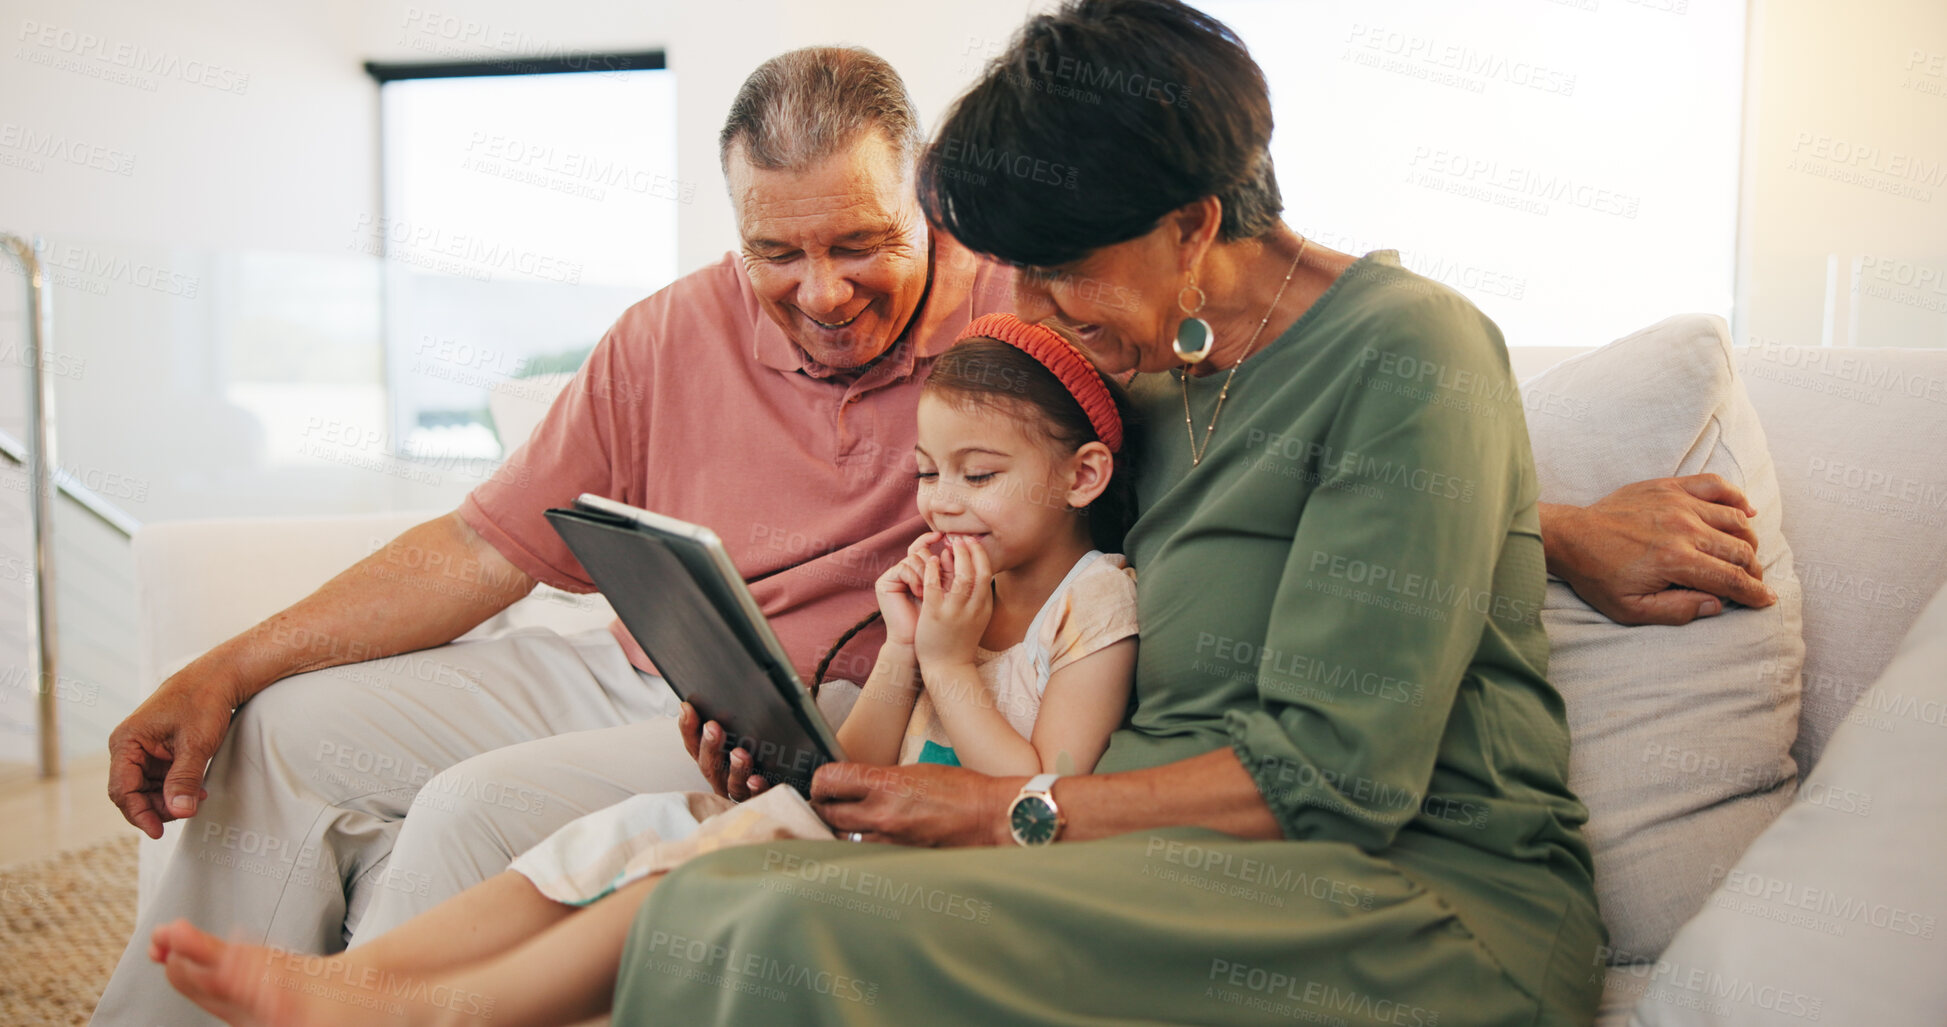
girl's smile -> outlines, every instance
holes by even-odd
[[[924,393],[917,410],[918,442],[915,451],[918,507],[929,528],[943,535],[939,548],[946,548],[955,536],[985,548],[997,576],[1035,564],[1053,548],[1064,567],[1074,562],[1067,546],[1050,546],[1049,541],[1072,538],[1083,526],[1068,502],[1072,470],[1049,440],[1024,428],[1021,417],[1011,401],[969,402]]]

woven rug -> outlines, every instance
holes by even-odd
[[[136,838],[132,835],[0,870],[0,1024],[28,1027],[85,1025],[133,929],[136,900]]]

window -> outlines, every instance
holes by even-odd
[[[1269,79],[1277,125],[1272,146],[1290,224],[1307,236],[1340,250],[1399,249],[1404,265],[1461,290],[1498,323],[1510,345],[1599,345],[1678,312],[1732,313],[1744,44],[1744,5],[1668,0],[1514,0],[1461,4],[1432,0],[1363,0],[1357,3],[1272,0],[1208,0],[1199,6],[1238,30]]]
[[[497,436],[487,406],[495,385],[548,372],[574,370],[618,314],[675,277],[677,216],[694,189],[676,178],[674,81],[658,53],[571,58],[481,66],[367,66],[381,82],[384,211],[358,227],[368,252],[386,257],[383,335],[390,412],[385,434],[396,453],[472,478],[524,440]]]

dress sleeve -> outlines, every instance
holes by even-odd
[[[1497,581],[1510,528],[1536,530],[1534,477],[1520,402],[1496,328],[1463,301],[1435,295],[1390,318],[1357,347],[1339,382],[1341,404],[1307,471],[1315,485],[1302,507],[1257,660],[1258,704],[1225,714],[1230,742],[1289,838],[1344,840],[1371,851],[1385,847],[1421,810],[1451,710],[1467,698],[1470,665],[1493,618],[1537,622],[1543,585],[1537,561],[1516,559]]]
[[[1107,555],[1097,558],[1096,565],[1086,569],[1071,585],[1060,617],[1055,619],[1048,645],[1051,674],[1121,640],[1138,634],[1137,597],[1134,572],[1128,569],[1120,556]]]
[[[647,384],[639,370],[632,373],[621,337],[614,327],[601,340],[569,384],[560,392],[532,436],[488,479],[468,493],[459,510],[461,518],[525,574],[560,589],[581,593],[595,591],[592,581],[543,515],[545,509],[570,505],[583,492],[627,500],[628,465],[636,432],[627,427],[638,422],[632,406],[641,404]]]

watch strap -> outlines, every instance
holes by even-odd
[[[1022,788],[1022,794],[1038,793],[1043,794],[1049,794],[1054,783],[1061,775],[1054,773],[1042,773],[1031,778]]]

